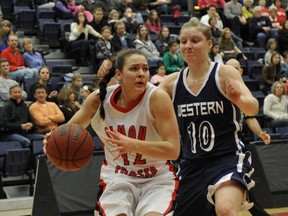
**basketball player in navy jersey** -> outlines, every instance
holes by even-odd
[[[250,177],[253,171],[250,152],[243,152],[244,144],[237,138],[240,127],[239,123],[242,112],[252,116],[258,113],[258,103],[244,83],[238,71],[231,66],[221,65],[210,61],[208,54],[212,46],[212,41],[210,28],[202,23],[196,18],[192,18],[189,22],[183,25],[180,32],[180,52],[188,67],[180,72],[172,74],[165,78],[159,86],[168,92],[173,101],[181,137],[182,148],[178,175],[180,180],[178,202],[173,216],[184,216],[191,215],[208,216],[212,215],[223,216],[238,216],[241,209],[250,209],[254,205],[248,201],[247,192],[255,183]]]

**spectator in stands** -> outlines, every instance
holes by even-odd
[[[269,9],[275,7],[276,7],[277,13],[277,19],[279,22],[281,26],[283,23],[286,19],[286,13],[284,8],[282,8],[282,1],[280,0],[273,0],[273,4],[269,7]]]
[[[126,7],[125,11],[124,12],[123,16],[120,20],[124,21],[125,22],[126,30],[129,34],[131,34],[135,32],[136,32],[136,31],[138,24],[136,17],[136,16],[135,12],[134,14],[131,8],[130,7]]]
[[[40,68],[46,65],[46,64],[42,55],[42,54],[34,50],[34,46],[33,41],[31,38],[24,38],[22,44],[23,54],[22,54],[25,64],[27,67],[39,70],[39,68]]]
[[[82,105],[84,103],[86,99],[94,90],[92,86],[90,85],[85,85],[82,87],[81,96],[83,99]]]
[[[150,0],[152,1],[147,1],[149,2],[148,7],[149,10],[156,9],[159,15],[163,14],[167,14],[168,5],[170,2],[170,0]]]
[[[118,11],[114,9],[112,10],[111,10],[108,16],[108,24],[110,25],[113,35],[116,32],[115,25],[120,19],[120,15],[119,11]]]
[[[79,52],[80,59],[76,59],[78,64],[87,65],[88,65],[89,57],[91,57],[90,55],[89,48],[95,44],[95,41],[88,36],[92,35],[97,38],[101,38],[102,37],[100,33],[94,30],[87,22],[84,12],[78,12],[80,13],[76,13],[74,18],[74,22],[72,22],[70,26],[71,32],[69,39],[71,49],[73,49],[77,47],[80,47],[80,54]]]
[[[117,4],[115,0],[99,0],[95,1],[95,7],[101,7],[103,10],[106,17],[107,17],[110,11],[114,9],[117,9]]]
[[[29,112],[33,121],[35,124],[37,133],[45,134],[50,131],[61,123],[65,121],[65,119],[64,115],[59,108],[54,102],[49,102],[46,100],[47,96],[47,91],[45,86],[40,84],[35,86],[34,91],[34,95],[36,99],[36,101],[31,104],[29,108]]]
[[[68,8],[68,2],[65,0],[55,0],[55,5],[54,9],[56,14],[56,17],[60,19],[68,19],[73,18],[72,10]]]
[[[260,6],[256,6],[255,8],[254,6],[254,15],[251,19],[250,17],[248,24],[249,24],[249,32],[250,36],[253,41],[257,42],[260,47],[265,48],[266,44],[266,41],[271,37],[276,39],[277,41],[278,36],[278,32],[273,27],[270,18],[267,16],[265,16],[261,15],[262,8]]]
[[[285,83],[278,81],[274,82],[271,88],[271,93],[265,97],[264,102],[263,108],[263,112],[264,114],[272,119],[270,122],[271,127],[287,127],[288,125],[288,111],[287,109],[288,105],[287,100],[285,95],[286,89]]]
[[[271,21],[273,28],[277,30],[279,33],[279,29],[280,30],[282,29],[282,25],[280,23],[278,18],[277,17],[277,8],[275,7],[271,7],[269,8],[270,14],[270,16],[269,17]]]
[[[93,16],[90,11],[86,10],[84,6],[82,5],[76,5],[75,0],[68,0],[67,8],[69,8],[74,16],[75,14],[76,13],[82,11],[85,13],[87,21],[90,22],[93,20]]]
[[[1,22],[0,29],[0,53],[7,47],[8,37],[11,32],[11,24],[9,20],[4,20]]]
[[[227,27],[225,28],[224,28],[221,34],[221,36],[219,40],[220,49],[220,53],[222,56],[223,61],[225,62],[230,59],[233,58],[238,59],[242,57],[242,58],[247,59],[241,51],[237,46],[233,40],[231,36],[231,32],[229,28]]]
[[[15,80],[9,79],[10,66],[8,60],[6,59],[0,59],[0,104],[2,105],[10,99],[9,91],[12,86],[18,85],[18,84]],[[27,99],[27,94],[26,92],[22,90],[22,99],[25,100]]]
[[[217,7],[215,5],[211,4],[207,7],[207,14],[206,14],[202,16],[201,17],[200,21],[204,24],[208,26],[209,26],[209,20],[211,17],[215,17],[216,18],[216,22],[215,26],[219,29],[223,29],[223,23],[221,18],[218,12],[217,11]],[[198,6],[199,5],[201,9],[201,6],[199,4],[199,0],[198,2]],[[205,7],[206,9],[206,6]]]
[[[150,16],[149,14],[147,21],[146,19],[146,24],[148,28],[150,31],[150,33],[153,33],[158,34],[161,28],[162,24],[160,17],[159,18],[157,10],[154,9],[150,11]]]
[[[172,40],[168,42],[168,49],[169,49],[163,56],[163,65],[165,66],[167,74],[168,75],[174,72],[178,72],[182,69],[183,69],[185,65],[181,55],[178,51],[179,51],[179,46],[177,42],[178,41]]]
[[[95,31],[100,32],[103,27],[108,25],[108,21],[107,20],[104,16],[104,12],[102,8],[100,7],[96,7],[93,11],[93,18],[94,18],[92,22],[89,23],[89,25],[91,25]],[[95,38],[96,41],[99,38]]]
[[[252,6],[253,6],[254,1],[252,0],[244,0],[244,3],[242,9],[242,13],[244,17],[245,17],[247,21],[251,18],[253,17],[254,11]]]
[[[76,96],[76,99],[75,100],[79,102],[81,104],[83,100],[81,96],[82,87],[83,83],[83,78],[81,74],[77,72],[78,73],[74,73],[72,78],[71,82],[67,82],[64,84],[64,88],[71,88]]]
[[[269,10],[266,6],[266,0],[259,0],[258,3],[258,5],[256,5],[261,7],[261,15],[264,16],[269,16],[270,15],[270,11]]]
[[[225,4],[224,10],[224,14],[227,20],[229,21],[233,31],[237,36],[241,37],[241,26],[247,24],[247,21],[245,17],[243,16],[242,11],[242,7],[241,3],[238,2],[238,0],[231,0]]]
[[[275,38],[270,38],[267,42],[266,48],[267,50],[264,56],[264,64],[266,65],[270,64],[271,60],[271,57],[274,52],[278,52],[278,45],[277,40],[273,39]],[[281,55],[280,56],[282,62],[283,60],[283,59]]]
[[[150,82],[155,85],[158,86],[163,79],[165,78],[166,74],[166,69],[164,65],[160,64],[157,69],[156,72],[156,74],[155,74],[151,77]]]
[[[33,79],[37,79],[38,77],[38,70],[36,69],[26,67],[22,55],[18,49],[19,42],[18,37],[18,36],[14,34],[10,34],[8,38],[8,47],[1,52],[0,57],[0,58],[4,58],[7,59],[10,65],[10,69],[9,78],[13,79],[19,82],[23,82],[26,79],[32,78]]]
[[[151,40],[150,37],[148,27],[147,29],[146,25],[139,25],[137,31],[136,39],[134,41],[135,48],[143,52],[147,57],[148,63],[152,65],[158,65],[162,63],[162,59],[160,56],[160,54],[155,45]]]
[[[62,124],[67,123],[73,116],[81,107],[80,103],[77,100],[77,96],[71,88],[63,88],[59,91],[58,100],[59,104],[58,105],[63,114],[64,114],[65,120]]]
[[[35,86],[39,84],[41,84],[45,86],[47,90],[47,101],[58,103],[57,101],[57,97],[58,93],[48,81],[49,81],[51,72],[50,71],[49,67],[45,66],[41,67],[38,72],[39,80],[31,85],[29,88],[29,95],[28,100],[33,101],[37,100],[36,99],[33,94]]]
[[[143,24],[144,22],[143,18],[141,13],[137,11],[137,10],[134,6],[132,2],[132,0],[119,0],[121,1],[117,4],[117,8],[121,14],[124,14],[126,8],[129,7],[131,8],[136,17],[137,23],[139,24]]]
[[[33,124],[30,119],[28,107],[22,98],[23,93],[22,92],[22,88],[17,84],[10,87],[9,92],[10,96],[10,100],[7,101],[2,109],[1,122],[3,123],[3,127],[7,130],[1,132],[3,137],[3,141],[19,141],[23,148],[31,148],[32,142],[35,140],[43,140],[45,135],[36,134],[38,133],[33,133]]]
[[[284,77],[285,83],[287,83],[288,77],[288,51],[285,51],[283,55],[283,60],[284,60],[282,64],[281,62],[281,70],[280,74],[282,75],[280,75],[283,79]]]
[[[113,36],[111,43],[113,44],[115,53],[116,53],[123,49],[128,48],[134,48],[134,46],[133,42],[128,36],[127,31],[126,33],[125,23],[122,21],[117,21],[114,26],[115,32],[116,32]]]
[[[282,54],[287,51],[288,51],[288,20],[285,20],[282,25],[282,29],[279,30],[278,35],[279,33],[278,39],[280,45],[281,43],[281,46],[279,47]]]
[[[171,39],[170,32],[169,33],[169,28],[166,26],[162,26],[160,29],[158,36],[158,37],[155,41],[155,45],[157,49],[160,53],[160,56],[163,56],[166,51],[168,51],[168,44]]]
[[[220,51],[220,46],[218,42],[214,42],[214,40],[211,48],[211,49],[209,53],[209,58],[210,56],[211,61],[221,63],[219,64],[223,64],[222,54],[221,56]]]
[[[101,64],[103,60],[108,59],[110,59],[115,53],[114,47],[113,40],[111,40],[111,36],[112,36],[111,32],[111,28],[108,26],[104,26],[101,31],[102,38],[101,38],[96,41],[95,47],[96,51],[96,58],[95,60],[96,66],[95,70],[97,70]]]
[[[261,75],[262,89],[263,93],[266,95],[270,92],[272,84],[276,81],[279,81],[281,76],[281,72],[280,55],[278,52],[274,52],[271,57],[271,61],[268,65],[264,65]]]

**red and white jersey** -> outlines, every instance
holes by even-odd
[[[156,177],[161,179],[174,176],[172,165],[166,161],[153,158],[137,153],[130,153],[123,155],[116,160],[112,160],[117,156],[118,152],[113,152],[109,151],[116,146],[107,141],[106,136],[107,138],[106,130],[117,129],[117,131],[129,137],[147,141],[158,141],[162,140],[157,131],[156,126],[156,122],[150,111],[150,96],[157,87],[150,83],[148,83],[145,91],[139,99],[138,101],[126,108],[119,107],[114,100],[121,91],[120,85],[115,85],[108,87],[106,97],[104,101],[105,117],[104,121],[100,117],[99,108],[91,121],[91,123],[93,128],[104,144],[106,163],[103,163],[101,173],[101,179],[112,178],[115,180],[115,178],[125,178],[129,181],[139,183],[149,181],[149,178]]]

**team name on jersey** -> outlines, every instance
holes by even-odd
[[[146,136],[147,127],[145,126],[139,126],[138,130],[135,125],[129,125],[131,126],[123,125],[118,125],[117,128],[117,132],[121,133],[122,134],[131,138],[142,140],[145,140]],[[109,130],[113,130],[113,126],[108,127],[110,128],[105,127],[105,131]],[[107,133],[106,135],[109,137],[109,136]],[[136,137],[137,133],[139,135]]]
[[[130,171],[125,168],[118,165],[115,169],[115,173],[119,174],[123,174],[134,177],[143,178],[150,178],[156,175],[158,171],[157,168],[156,168],[153,166],[138,170],[139,171]]]
[[[190,116],[207,115],[224,113],[224,106],[223,101],[211,101],[209,102],[198,102],[186,104],[177,105],[177,110],[178,117],[186,117]]]

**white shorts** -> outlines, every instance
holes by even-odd
[[[173,178],[168,179],[150,179],[152,180],[141,184],[135,184],[128,182],[120,181],[117,178],[117,182],[99,182],[103,187],[103,193],[98,201],[98,205],[102,214],[108,216],[114,216],[120,214],[125,214],[128,216],[143,216],[149,212],[156,212],[161,214],[166,215],[173,210],[174,202],[176,198],[176,194],[178,187],[178,181]]]

